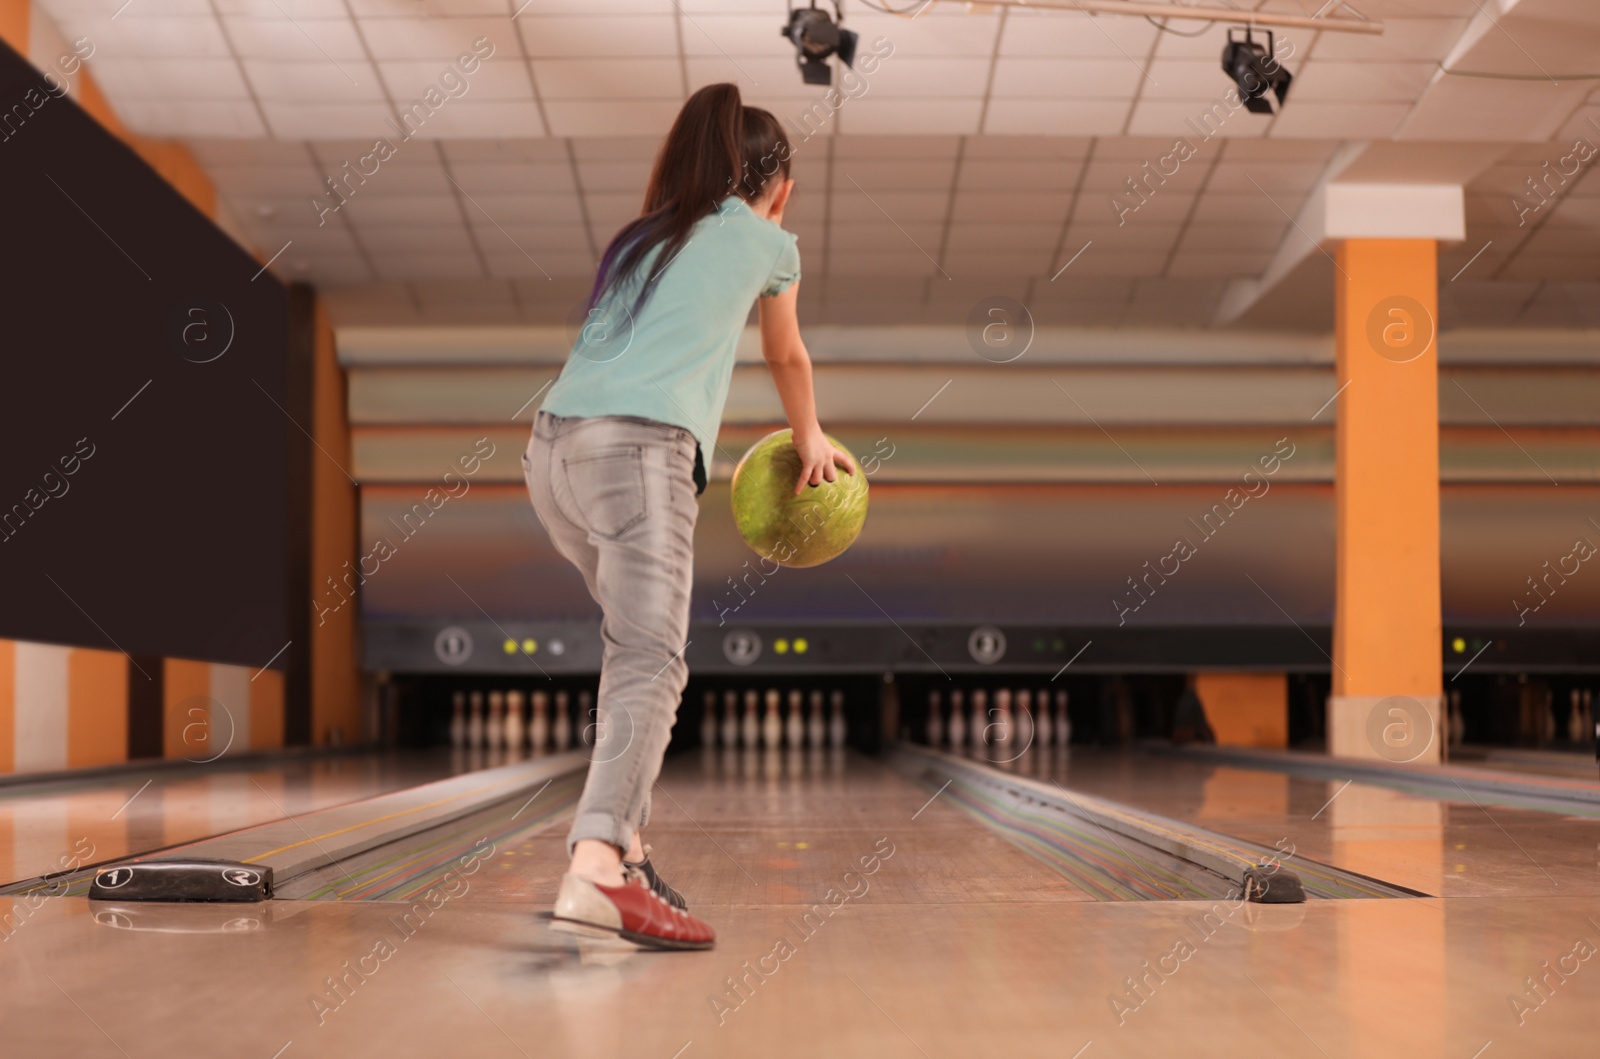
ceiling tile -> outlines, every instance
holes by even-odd
[[[248,98],[249,90],[238,70],[238,64],[230,58],[191,58],[167,61],[152,58],[123,59],[97,56],[93,61],[93,72],[103,90],[120,104],[125,99],[169,98],[175,101],[188,100],[217,101]]]
[[[476,255],[468,253],[444,254],[429,252],[393,253],[374,256],[374,265],[381,279],[410,281],[414,283],[430,280],[458,280],[482,277],[482,267]]]
[[[991,250],[1042,251],[1047,253],[1053,250],[1061,234],[1059,223],[976,223],[953,223],[947,237],[947,250]]]
[[[938,58],[914,56],[908,54],[884,63],[876,73],[851,84],[861,85],[852,104],[882,98],[911,98],[982,97],[988,82],[991,63],[988,58]],[[790,76],[798,79],[798,74],[791,69]]]
[[[474,101],[511,99],[528,101],[533,98],[532,83],[525,63],[519,61],[483,63],[473,75],[460,75],[467,86],[465,90],[457,89],[458,96],[449,95],[450,86],[440,84],[443,67],[438,60],[380,61],[379,66],[384,83],[393,97],[400,101],[421,96],[428,87],[437,86],[445,90],[448,103],[452,105],[458,99]]]
[[[1318,58],[1304,64],[1296,73],[1288,98],[1290,104],[1299,105],[1309,101],[1324,102],[1415,101],[1438,70],[1435,62],[1342,62]]]
[[[977,99],[923,100],[889,99],[872,96],[855,100],[847,111],[839,115],[841,130],[854,135],[912,135],[961,134],[977,132],[983,104]]]
[[[1434,62],[1444,60],[1471,20],[1464,18],[1415,18],[1393,17],[1392,12],[1384,12],[1384,34],[1377,36],[1341,33],[1324,33],[1317,41],[1312,53],[1316,61],[1328,59],[1372,62],[1426,60]],[[1477,13],[1470,5],[1461,10],[1468,14]]]
[[[550,125],[550,136],[584,137],[602,129],[608,135],[626,134],[660,136],[675,117],[680,105],[677,100],[639,100],[609,101],[546,101],[544,109]]]
[[[1097,17],[1074,12],[1013,10],[1009,14],[1001,47],[1001,56],[1043,56],[1061,59],[1137,57],[1141,65],[1159,31],[1139,18]]]
[[[885,192],[932,191],[948,192],[954,176],[954,161],[910,159],[898,161],[880,161],[840,158],[834,163],[834,188],[836,197],[846,194],[874,197]]]
[[[902,221],[897,223],[885,221],[871,222],[836,222],[831,223],[829,234],[829,251],[834,259],[833,263],[836,268],[840,254],[854,254],[861,251],[888,252],[935,253],[943,234],[943,222]]]
[[[449,137],[477,137],[495,135],[537,137],[546,134],[538,106],[534,103],[505,100],[482,100],[464,99],[439,110],[430,117],[427,124],[419,133],[420,138]]]
[[[1271,251],[1281,243],[1289,222],[1279,214],[1275,217],[1261,216],[1262,223],[1248,225],[1191,223],[1186,229],[1179,245],[1180,252],[1210,251]]]
[[[992,53],[1000,21],[998,13],[968,14],[952,4],[937,4],[914,20],[873,12],[859,4],[851,5],[843,24],[860,35],[858,60],[870,52],[881,57],[881,70],[904,57],[927,57],[950,56],[988,57]],[[780,10],[772,33],[776,39],[783,20]]]
[[[541,97],[548,101],[625,99],[632,100],[669,99],[675,102],[682,100],[682,79],[679,63],[674,59],[608,59],[576,60],[534,60],[532,66]]]
[[[1211,277],[1220,276],[1243,277],[1257,277],[1264,271],[1273,256],[1268,252],[1233,252],[1221,250],[1195,251],[1180,250],[1173,257],[1166,273],[1174,277]]]
[[[524,244],[525,253],[501,240],[499,244],[491,242],[485,247],[485,256],[490,276],[502,279],[534,279],[538,278],[561,279],[579,278],[593,275],[595,264],[587,251],[540,251]]]
[[[948,210],[950,197],[947,192],[925,191],[879,191],[868,196],[857,192],[847,182],[842,190],[836,186],[829,213],[835,221],[876,223],[891,218],[901,223],[912,222],[942,222]]]
[[[280,61],[321,59],[332,62],[365,61],[366,54],[353,22],[349,19],[294,23],[282,19],[225,16],[222,22],[239,57]]]
[[[455,201],[446,194],[427,196],[392,196],[359,195],[349,200],[341,212],[363,233],[370,229],[398,225],[428,225],[445,226],[461,223],[461,213]]]
[[[143,135],[165,137],[214,136],[259,136],[265,133],[254,105],[244,100],[218,100],[130,99],[118,104],[118,113],[131,129]]]
[[[337,63],[318,57],[303,61],[245,59],[243,65],[251,85],[259,98],[265,101],[343,105],[386,100],[383,86],[369,63],[347,60]]]
[[[1135,63],[1119,59],[1081,59],[1065,62],[1058,58],[1005,58],[996,66],[992,92],[995,98],[1082,99],[1106,99],[1127,100],[1139,87],[1145,76]]]
[[[1063,246],[1072,253],[1091,243],[1082,260],[1110,253],[1170,251],[1180,236],[1180,225],[1153,221],[1145,224],[1131,223],[1121,226],[1115,226],[1115,215],[1108,205],[1103,213],[1092,206],[1081,208],[1067,234]]]
[[[963,190],[1016,193],[1046,191],[1063,195],[1070,194],[1083,168],[1082,160],[1052,161],[1028,160],[991,161],[968,158],[963,160],[958,179],[958,189]]]
[[[377,137],[394,134],[386,122],[392,119],[392,113],[384,103],[289,103],[268,100],[261,103],[273,136],[282,139],[304,139],[342,137]]]
[[[995,99],[990,102],[982,129],[986,134],[1009,135],[1110,136],[1119,134],[1128,115],[1129,105],[1128,101],[1105,100],[1067,100]]]
[[[833,146],[833,157],[842,162],[854,163],[860,160],[911,159],[920,160],[929,159],[953,162],[962,142],[957,135],[900,135],[891,137],[871,137],[853,136],[841,137]]]
[[[1297,100],[1291,93],[1290,102],[1278,116],[1271,132],[1272,136],[1363,139],[1368,138],[1388,138],[1412,107],[1408,103],[1331,103]]]
[[[959,223],[995,223],[1035,221],[1059,225],[1064,219],[1072,201],[1070,189],[1058,192],[1021,191],[1015,192],[979,192],[962,190],[956,196],[952,217]]]
[[[474,41],[485,37],[495,50],[486,62],[516,62],[521,54],[516,28],[505,18],[450,17],[446,18],[364,18],[360,20],[362,33],[376,60],[438,60],[442,71],[444,63],[474,49]]]
[[[132,59],[176,58],[227,58],[231,55],[217,19],[208,15],[200,17],[131,17],[114,21],[108,19],[83,28],[95,45],[96,53],[109,57],[123,56]],[[68,32],[69,37],[79,32],[75,29]]]

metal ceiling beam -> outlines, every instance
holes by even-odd
[[[1126,0],[988,0],[971,5],[980,8],[997,6],[1049,10],[1077,11],[1083,13],[1124,15],[1233,23],[1268,28],[1289,28],[1380,35],[1385,31],[1384,23],[1378,20],[1290,15],[1207,6],[1194,6]]]

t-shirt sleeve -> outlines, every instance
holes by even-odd
[[[793,233],[783,232],[783,244],[778,254],[768,278],[761,291],[761,297],[771,297],[780,294],[800,278],[800,260],[797,244],[797,238]]]

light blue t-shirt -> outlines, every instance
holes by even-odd
[[[637,416],[685,428],[695,436],[708,465],[729,389],[737,343],[756,297],[780,294],[800,277],[797,237],[751,211],[737,196],[731,196],[694,226],[690,238],[664,267],[657,264],[660,246],[652,250],[635,274],[614,289],[591,312],[564,367],[541,408],[562,417]],[[632,305],[645,277],[659,272],[655,287],[635,317]]]

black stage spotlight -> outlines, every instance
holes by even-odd
[[[819,10],[814,0],[808,8],[795,9],[790,1],[788,22],[780,32],[797,47],[797,61],[805,84],[832,84],[832,70],[825,60],[836,53],[845,65],[852,66],[858,39],[857,33],[841,28],[825,10]],[[838,22],[842,22],[842,14],[837,0],[833,0]]]
[[[1280,108],[1286,98],[1293,76],[1276,60],[1274,36],[1270,30],[1266,32],[1268,42],[1265,48],[1253,40],[1253,29],[1247,27],[1245,40],[1234,39],[1235,30],[1229,29],[1229,40],[1222,55],[1222,68],[1238,85],[1241,99],[1249,111],[1259,113],[1273,113],[1276,109],[1265,96],[1269,89],[1273,92]]]

